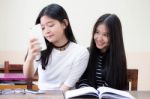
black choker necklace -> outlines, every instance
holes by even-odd
[[[70,41],[68,40],[65,44],[61,46],[57,46],[53,45],[55,49],[56,48],[61,50],[63,47],[65,50],[66,45],[68,45]]]

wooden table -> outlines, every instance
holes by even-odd
[[[23,94],[16,94],[4,95],[0,95],[0,99],[10,99],[11,96],[11,99],[65,99],[63,92],[58,90],[51,90],[49,91],[48,91],[44,94],[29,94],[31,93]],[[150,99],[150,91],[130,91],[129,93],[135,97],[135,99]],[[85,98],[88,99],[92,99],[90,98]],[[79,98],[77,99],[81,99],[83,98]]]
[[[51,90],[49,91],[48,91],[44,94],[33,94],[29,93],[23,94],[16,94],[4,95],[0,95],[0,99],[64,99],[64,96],[62,91],[56,90]]]
[[[130,94],[136,98],[134,99],[150,99],[150,91],[131,91]]]

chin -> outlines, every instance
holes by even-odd
[[[102,49],[105,47],[101,46],[96,46],[97,48],[101,50]]]
[[[48,40],[51,44],[53,41],[52,39],[48,39]]]
[[[101,50],[104,48],[102,47],[96,47]]]
[[[50,42],[54,42],[54,39],[50,37],[45,38]]]

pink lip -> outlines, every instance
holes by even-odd
[[[45,37],[50,38],[55,35],[50,35]]]
[[[96,43],[101,46],[105,43],[99,43],[98,42]]]

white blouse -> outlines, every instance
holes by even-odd
[[[39,74],[38,86],[40,90],[46,90],[55,89],[59,88],[62,84],[64,84],[70,87],[74,87],[75,84],[79,79],[85,70],[86,69],[89,57],[89,53],[87,49],[75,43],[71,42],[70,43],[66,50],[62,51],[60,51],[54,48],[50,56],[48,64],[45,71],[42,68],[40,60],[39,62],[35,61],[35,65],[34,63],[35,68],[38,68],[38,76]]]

